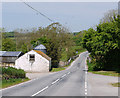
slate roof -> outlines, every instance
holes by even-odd
[[[4,56],[2,57],[7,56],[18,56],[23,52],[19,51],[1,51],[0,54],[0,56]]]
[[[46,47],[44,45],[41,44],[37,46],[33,49],[36,50],[46,49]]]
[[[37,50],[33,50],[45,58],[50,61],[51,59],[51,58],[42,52]]]

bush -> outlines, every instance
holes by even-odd
[[[92,63],[89,63],[89,60],[87,60],[88,70],[89,71],[93,71],[94,67]]]
[[[8,68],[2,67],[2,71],[3,77],[4,79],[13,78],[25,78],[26,76],[24,75],[26,75],[25,71],[21,69],[17,69],[12,67],[6,67]]]
[[[90,64],[88,59],[87,61],[88,69],[88,71],[100,71],[101,70],[101,66],[98,65],[92,62]]]

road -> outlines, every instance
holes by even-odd
[[[85,62],[86,58],[88,54],[88,52],[84,52],[75,60],[69,68],[63,71],[53,73],[43,77],[38,78],[33,80],[17,86],[3,90],[2,92],[2,96],[85,96],[87,93],[87,87],[86,76],[86,72],[84,71],[86,63]]]

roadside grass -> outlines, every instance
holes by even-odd
[[[75,60],[71,60],[71,62],[69,64],[62,67],[56,68],[52,68],[52,71],[50,72],[55,72],[64,70],[71,65],[71,63]]]
[[[61,67],[57,68],[52,68],[52,71],[50,72],[55,72],[65,70],[65,68],[64,67]]]
[[[21,79],[23,78],[14,79],[13,78],[6,80],[4,79],[0,81],[0,85],[1,83],[0,88],[4,88],[12,86],[26,81],[31,80],[27,78]]]
[[[102,75],[111,76],[119,77],[120,76],[117,72],[113,71],[88,71],[91,72],[94,74],[98,74]]]
[[[87,62],[88,68],[88,72],[90,72],[94,74],[98,74],[102,75],[111,76],[120,77],[120,74],[115,71],[102,71],[104,70],[98,71],[93,71],[94,64],[93,63],[89,63],[88,59]]]
[[[112,86],[116,87],[120,87],[120,82],[116,83],[111,83]]]

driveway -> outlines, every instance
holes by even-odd
[[[100,75],[96,74],[88,73],[87,77],[88,83],[88,96],[118,96],[118,87],[114,87],[110,84],[112,83],[114,83],[118,82],[118,77],[108,76]]]

